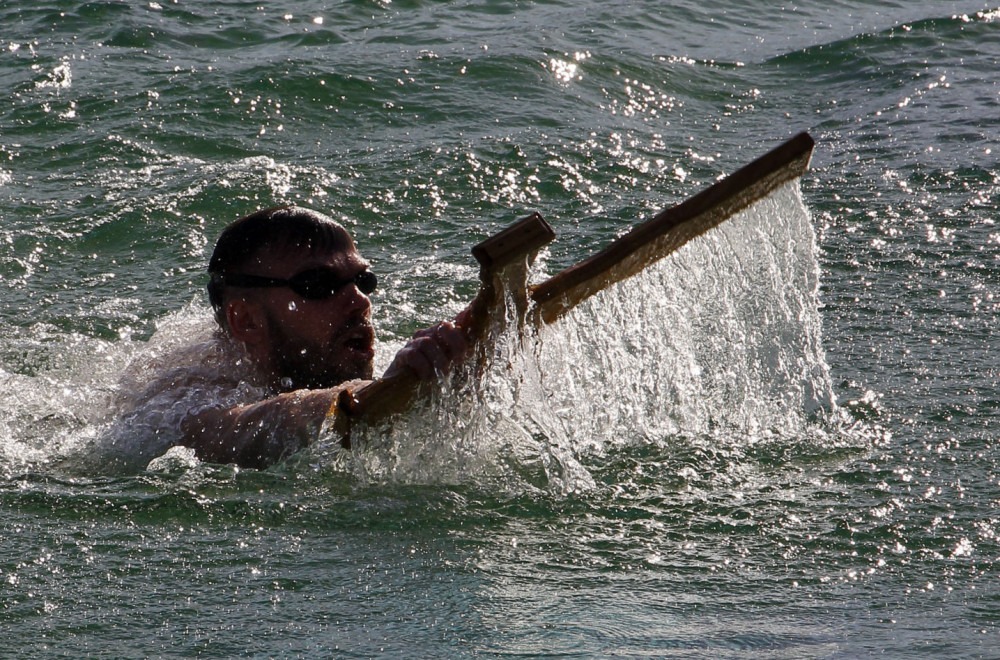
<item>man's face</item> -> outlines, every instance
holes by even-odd
[[[374,350],[374,332],[370,322],[371,302],[352,282],[341,287],[328,298],[317,300],[305,298],[288,287],[256,289],[253,295],[261,305],[266,319],[270,368],[281,390],[331,387],[352,379],[368,379],[372,377]],[[253,274],[286,279],[308,270],[320,267],[330,268],[340,281],[346,281],[368,268],[368,264],[353,247],[345,251],[329,253],[314,252],[304,248],[271,249],[263,251],[252,267]]]

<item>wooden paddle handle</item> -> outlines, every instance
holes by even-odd
[[[513,264],[527,261],[542,247],[554,239],[555,234],[550,225],[536,212],[473,247],[472,253],[480,264],[480,290],[470,305],[467,320],[461,327],[472,349],[481,341],[489,327],[491,313],[498,303],[499,289],[497,280]],[[373,381],[353,390],[349,388],[341,391],[329,414],[337,416],[342,432],[349,432],[348,420],[380,418],[404,409],[418,392],[421,382],[414,371],[406,369],[391,377]],[[523,279],[512,286],[522,290],[514,292],[527,303],[526,272],[525,268]]]

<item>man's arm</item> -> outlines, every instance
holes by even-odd
[[[273,464],[304,448],[317,437],[327,411],[342,388],[313,390],[299,390],[282,394],[260,402],[228,409],[209,409],[186,419],[183,424],[184,439],[181,444],[193,449],[200,460],[260,469]]]
[[[185,419],[182,426],[184,438],[181,444],[193,449],[200,460],[260,469],[276,463],[311,444],[318,434],[334,401],[344,388],[361,384],[355,381],[334,388],[310,390],[304,389],[278,395],[257,403],[226,409],[209,409]],[[444,322],[418,332],[397,354],[386,371],[386,376],[409,368],[424,382],[437,379],[465,357],[468,347],[463,331],[453,322]]]

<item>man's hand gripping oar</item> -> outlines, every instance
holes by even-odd
[[[457,342],[444,336],[441,325],[418,332],[381,378],[356,388],[343,390],[329,413],[335,431],[341,435],[344,446],[350,447],[350,431],[355,422],[363,420],[371,424],[403,410],[442,374],[435,373],[434,364],[460,360],[479,351],[498,317],[502,318],[507,299],[513,301],[518,327],[522,326],[528,309],[528,269],[539,249],[554,239],[554,231],[539,214],[534,213],[474,247],[472,251],[480,266],[480,289],[472,303],[451,322],[463,334],[465,346],[459,346]],[[445,355],[439,359],[432,353],[420,356],[421,351],[464,351],[467,356]]]

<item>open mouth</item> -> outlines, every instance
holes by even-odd
[[[343,345],[347,350],[368,355],[373,355],[374,333],[373,329],[369,326],[365,326],[353,331],[349,337],[344,341]]]
[[[371,347],[371,342],[365,338],[359,337],[351,339],[344,343],[347,348],[353,351],[368,351]]]

